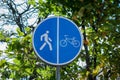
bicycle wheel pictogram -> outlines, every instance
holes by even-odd
[[[80,45],[79,41],[77,40],[76,39],[73,43],[74,48],[75,47],[79,47]]]
[[[61,40],[60,43],[61,48],[62,47],[66,47],[67,45],[67,41],[65,40]]]

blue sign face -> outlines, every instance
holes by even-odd
[[[79,55],[81,47],[82,47],[82,36],[78,28],[73,22],[68,19],[61,17],[52,17],[48,18],[41,22],[36,28],[33,35],[33,46],[35,51],[40,58],[40,59],[49,64],[54,65],[63,65],[67,64],[71,62]]]

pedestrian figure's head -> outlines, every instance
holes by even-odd
[[[49,33],[49,31],[46,31],[46,33]]]

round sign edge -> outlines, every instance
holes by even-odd
[[[70,63],[76,59],[80,53],[81,49],[83,45],[83,36],[77,25],[71,20],[67,18],[60,16],[53,16],[49,17],[43,20],[36,26],[34,32],[33,30],[32,41],[33,48],[36,54],[40,59],[41,60],[46,63],[50,65],[57,66],[61,66],[66,65]],[[41,24],[45,21],[49,19],[51,19],[52,18],[61,18],[71,22],[77,29],[79,33],[79,34],[81,37],[81,43],[80,48],[75,57],[74,57],[70,60],[66,62],[58,64],[59,63],[53,63],[48,61],[41,57],[35,48],[34,43],[34,35],[36,30],[39,26]]]

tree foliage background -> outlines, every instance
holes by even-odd
[[[4,54],[7,56],[0,58],[0,79],[4,80],[9,79],[13,79],[17,80],[22,79],[26,79],[33,80],[31,79],[40,80],[55,80],[55,67],[46,64],[41,61],[35,54],[33,50],[32,43],[32,34],[37,24],[44,19],[49,15],[62,16],[66,17],[74,21],[82,32],[84,41],[83,48],[78,58],[73,62],[65,66],[61,66],[61,80],[98,80],[96,79],[103,80],[107,80],[109,79],[114,80],[118,78],[120,74],[120,41],[120,1],[118,0],[36,0],[22,0],[22,3],[18,3],[14,2],[17,0],[1,0],[0,5],[1,9],[5,9],[7,13],[0,13],[0,27],[1,25],[0,34],[0,42],[3,43],[7,43],[7,47],[5,51],[1,50],[0,51],[0,57]],[[14,31],[5,31],[4,27],[9,25],[19,27]],[[29,24],[29,19],[32,19],[30,18],[35,18],[36,20],[32,23],[34,24]],[[85,62],[85,67],[78,63],[81,61]]]

